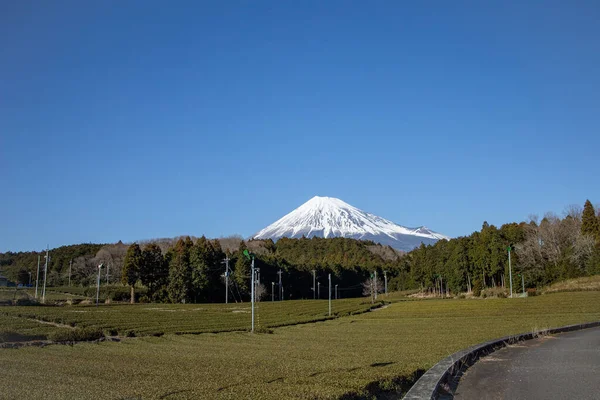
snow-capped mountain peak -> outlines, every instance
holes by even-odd
[[[270,238],[276,240],[282,237],[299,238],[303,236],[308,237],[345,237],[359,239],[370,240],[402,250],[409,250],[423,243],[429,244],[448,237],[432,231],[425,227],[409,228],[397,224],[385,219],[363,211],[337,198],[315,196],[292,212],[257,233],[253,238],[260,239]]]

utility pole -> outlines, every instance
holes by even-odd
[[[47,272],[49,260],[49,247],[47,244],[47,249],[45,259],[44,280],[44,282],[42,294],[42,303],[45,303],[46,282],[47,276]]]
[[[335,287],[335,298],[337,301],[338,297],[338,293],[337,288],[338,290],[338,284],[336,284]]]
[[[376,301],[377,299],[377,270],[375,270],[374,277],[374,295]]]
[[[35,297],[37,300],[38,296],[38,289],[39,279],[40,261],[41,257],[39,254],[38,257],[37,273],[36,282]]]
[[[255,282],[254,254],[250,253],[246,248],[243,253],[251,262],[251,319],[252,317],[251,324],[251,332],[254,333],[255,317],[254,305],[255,301]]]
[[[98,265],[98,269],[97,286],[97,292],[96,301],[96,305],[98,308],[99,300],[100,280],[101,269],[103,265],[102,263]]]
[[[229,267],[229,262],[230,260],[227,256],[221,263],[221,264],[225,264],[225,287],[226,285],[225,294],[225,301],[227,305],[228,303],[228,287]]]
[[[254,332],[255,324],[255,313],[256,291],[256,273],[254,261],[254,257],[252,257],[251,268],[253,283],[252,288],[253,286],[252,293],[252,305],[251,303],[252,308],[251,313],[252,311],[252,318],[251,329],[252,333]]]
[[[511,245],[509,245],[507,249],[508,251],[509,270],[510,288],[510,298],[513,298],[513,291],[512,284],[513,286],[512,278],[511,259]]]
[[[282,278],[282,270],[280,269],[277,273],[279,276],[279,282],[278,286],[279,290],[279,299],[280,301],[283,300],[283,295]]]
[[[72,259],[70,260],[69,269],[69,288],[71,285],[71,280],[72,264]]]
[[[255,295],[256,297],[258,293],[258,289],[260,285],[260,268],[255,268],[256,273],[255,282],[256,287],[255,288]]]
[[[329,316],[331,316],[331,293],[332,295],[331,286],[331,275],[329,272],[328,276],[329,290]]]
[[[388,292],[387,277],[387,271],[384,270],[383,272],[384,274],[385,293],[387,296]]]
[[[312,270],[313,274],[313,288],[312,286],[313,294],[313,298],[316,299],[316,282],[316,271],[314,270]]]
[[[318,299],[320,299],[320,282],[317,282],[317,289]]]
[[[274,302],[274,286],[275,282],[272,282],[272,302]]]

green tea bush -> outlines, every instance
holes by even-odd
[[[19,306],[35,306],[39,305],[39,302],[37,300],[30,298],[18,298],[14,303],[14,305]]]
[[[62,342],[60,343],[70,342],[91,341],[98,340],[105,337],[103,331],[97,328],[77,328],[73,329],[62,329],[52,332],[49,336],[49,340],[56,342]]]

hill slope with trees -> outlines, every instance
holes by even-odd
[[[478,291],[487,287],[508,286],[508,250],[510,246],[514,287],[519,287],[522,278],[526,287],[536,287],[567,279],[600,274],[600,216],[588,199],[583,208],[571,205],[562,217],[548,212],[540,221],[535,217],[526,222],[504,224],[499,228],[484,221],[481,229],[468,236],[439,241],[432,245],[424,245],[406,254],[372,242],[341,238],[311,238],[245,241],[238,237],[215,239],[185,237],[145,241],[128,246],[120,242],[112,245],[86,244],[59,247],[50,251],[49,285],[66,285],[69,263],[72,262],[71,283],[84,286],[94,284],[100,262],[109,269],[102,283],[121,283],[131,288],[134,302],[136,284],[146,287],[145,300],[161,302],[223,302],[225,297],[225,259],[229,259],[229,298],[234,301],[248,301],[250,282],[250,263],[241,253],[247,249],[256,255],[255,266],[260,269],[260,293],[265,296],[273,291],[277,299],[282,292],[285,299],[311,298],[317,296],[313,291],[313,277],[324,286],[320,296],[325,299],[328,273],[342,297],[359,296],[363,293],[362,283],[374,272],[388,277],[390,290],[420,289],[425,292],[447,291],[454,294],[467,291]],[[10,279],[26,284],[29,271],[35,276],[37,256],[43,252],[15,253],[0,254],[0,268]]]

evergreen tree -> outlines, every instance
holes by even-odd
[[[225,254],[222,249],[220,242],[218,240],[208,241],[210,251],[209,254],[209,262],[210,268],[208,276],[209,278],[209,285],[208,300],[213,302],[218,301],[224,301],[225,281],[224,275],[225,269],[224,271],[225,265],[221,263],[225,260]]]
[[[243,255],[243,251],[247,248],[243,240],[240,244],[235,265],[235,268],[232,277],[235,284],[237,285],[238,289],[242,295],[249,293],[249,282],[251,271],[251,262]]]
[[[597,240],[600,240],[600,224],[595,212],[594,208],[590,200],[586,200],[584,207],[582,216],[581,233],[584,235],[588,235],[593,237]]]
[[[168,281],[168,265],[163,256],[160,248],[156,243],[147,244],[142,252],[142,262],[140,270],[140,280],[148,289],[148,297],[153,300],[160,300],[160,296],[159,293],[163,291]]]
[[[122,272],[122,283],[125,285],[129,285],[131,289],[131,297],[130,302],[133,304],[135,301],[135,290],[134,286],[140,276],[140,269],[142,262],[142,254],[139,246],[137,243],[133,243],[128,249],[124,259],[124,264]]]
[[[208,277],[210,266],[211,250],[210,245],[206,238],[203,235],[192,247],[190,251],[190,262],[192,282],[192,290],[195,301],[205,301],[207,298],[207,294],[209,287],[209,277]]]
[[[179,239],[174,248],[169,263],[169,274],[168,295],[171,302],[176,303],[185,303],[191,300],[192,289],[191,285],[192,277],[189,259],[189,243],[187,244],[183,239]]]

